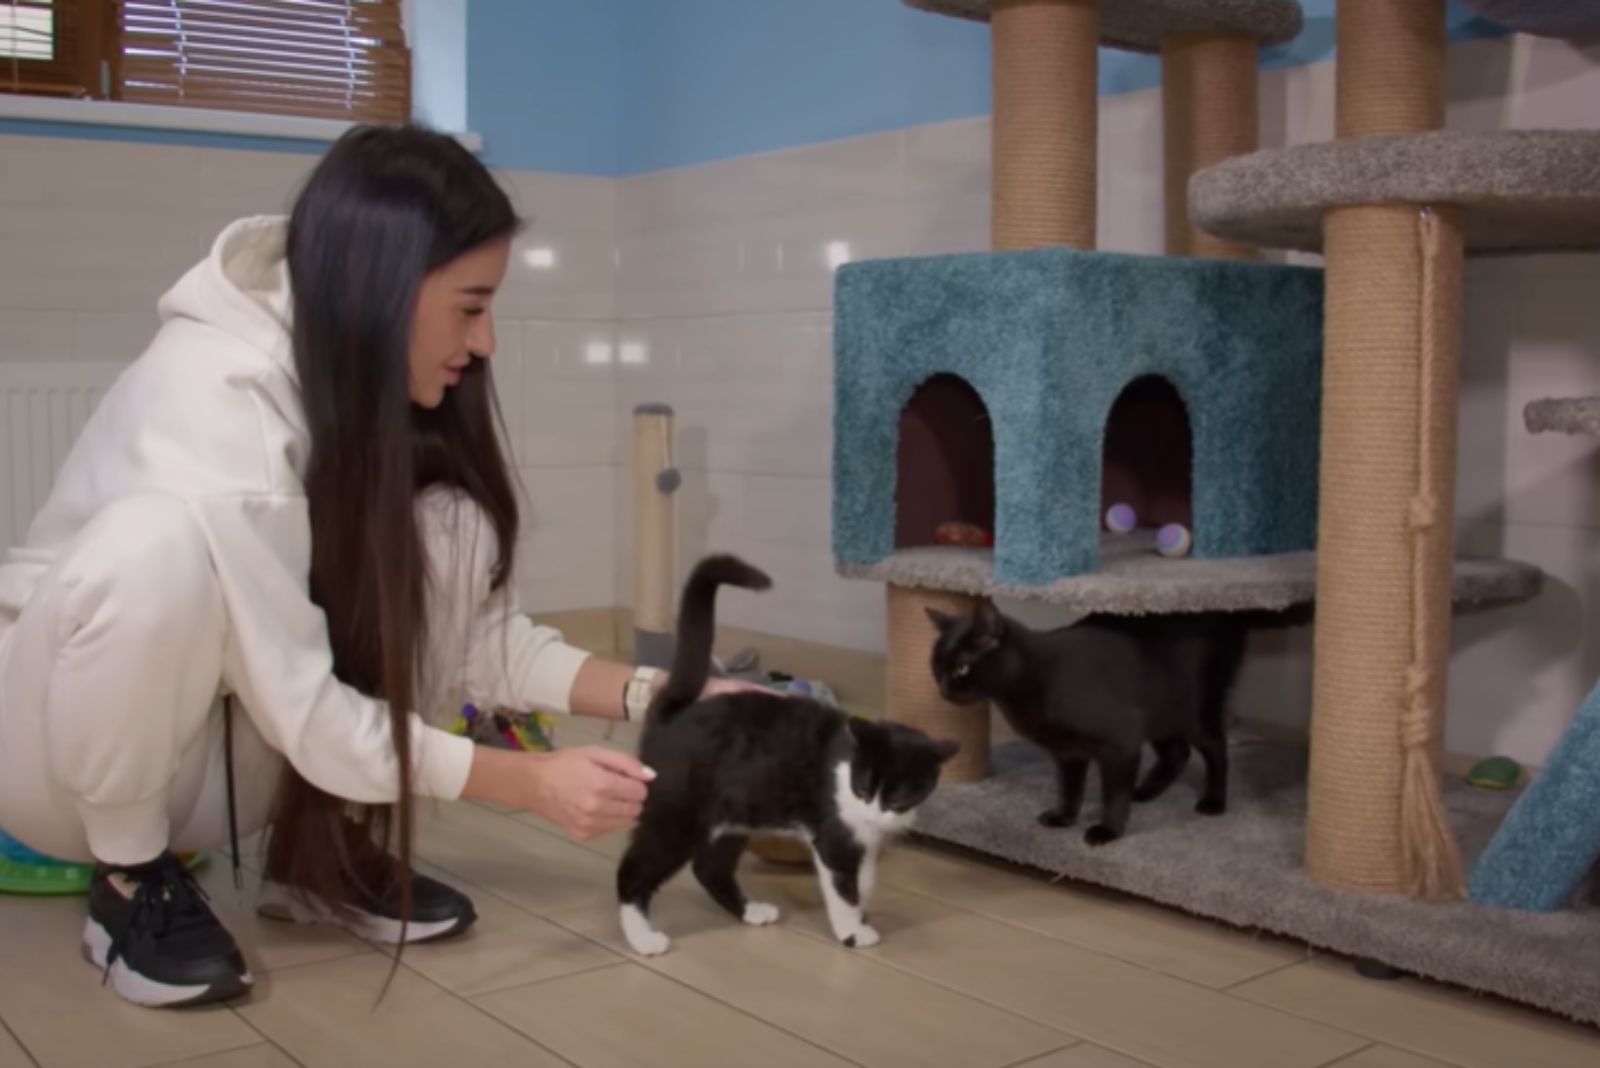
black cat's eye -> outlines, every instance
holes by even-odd
[[[970,674],[972,665],[967,663],[957,664],[952,673],[955,678],[963,678]]]

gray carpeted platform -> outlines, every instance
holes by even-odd
[[[1382,203],[1449,204],[1462,206],[1467,250],[1475,255],[1600,249],[1600,130],[1508,130],[1488,133],[1432,132],[1339,140],[1261,151],[1232,158],[1197,173],[1189,184],[1190,213],[1197,226],[1221,238],[1269,247],[1319,251],[1322,244],[1322,214],[1329,207]]]
[[[1554,38],[1572,38],[1600,36],[1600,0],[1465,0],[1466,4],[1483,16],[1518,32]]]
[[[1299,35],[1303,21],[1302,9],[1296,0],[1100,0],[1100,42],[1106,47],[1139,52],[1159,52],[1162,38],[1170,34],[1202,32],[1238,33],[1255,39],[1264,45],[1281,44]],[[993,5],[991,0],[902,0],[910,6],[939,14],[988,22]]]
[[[1585,398],[1558,398],[1533,401],[1525,405],[1524,416],[1526,428],[1533,433],[1540,433],[1549,431],[1600,437],[1600,397]]]
[[[1210,611],[1282,610],[1312,602],[1315,590],[1315,554],[1309,552],[1211,560],[1165,558],[1154,552],[1154,534],[1144,532],[1126,536],[1108,536],[1101,541],[1101,571],[1036,586],[1000,584],[993,580],[992,552],[950,547],[902,549],[873,565],[836,565],[841,576],[896,584],[900,586],[1057,604],[1077,611],[1134,614]],[[1454,602],[1460,608],[1520,602],[1538,595],[1543,573],[1531,564],[1497,559],[1459,559],[1454,574]]]
[[[1054,804],[1054,771],[1038,749],[1018,741],[995,750],[996,775],[979,783],[942,788],[918,815],[918,834],[1037,869],[1116,889],[1245,928],[1267,930],[1354,957],[1369,957],[1415,974],[1520,1001],[1586,1022],[1600,1024],[1600,893],[1593,878],[1570,910],[1546,914],[1524,913],[1463,903],[1428,905],[1393,896],[1336,892],[1313,884],[1303,871],[1306,760],[1304,748],[1268,742],[1236,743],[1232,752],[1231,809],[1221,818],[1194,814],[1199,762],[1162,799],[1136,807],[1127,837],[1095,850],[1082,843],[1083,830],[1098,814],[1098,780],[1092,774],[1079,827],[1056,831],[1039,826],[1035,815]],[[1456,779],[1446,784],[1446,802],[1468,858],[1476,858],[1514,798],[1514,792],[1477,790]]]

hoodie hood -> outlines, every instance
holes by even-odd
[[[199,262],[162,297],[157,308],[163,323],[182,318],[219,329],[271,357],[292,378],[294,374],[291,340],[291,297],[286,254],[288,219],[283,216],[256,216],[235,221],[219,234],[206,258]]]

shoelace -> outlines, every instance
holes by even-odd
[[[232,694],[223,697],[224,761],[226,799],[233,884],[236,891],[243,891],[243,880],[240,853],[235,791],[235,780],[233,756],[233,703]]]
[[[135,869],[121,869],[119,873],[129,877],[137,884],[131,902],[131,914],[122,931],[113,938],[108,949],[102,983],[108,979],[111,967],[122,955],[128,939],[136,930],[149,929],[158,937],[193,926],[209,918],[208,897],[189,870],[174,856],[168,854],[151,864]]]

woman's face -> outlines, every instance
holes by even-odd
[[[411,400],[422,408],[436,408],[444,398],[446,390],[458,383],[473,358],[490,358],[496,349],[492,316],[492,300],[506,272],[511,244],[509,237],[490,242],[469,251],[429,273],[423,280],[412,318],[408,367],[408,389]]]

